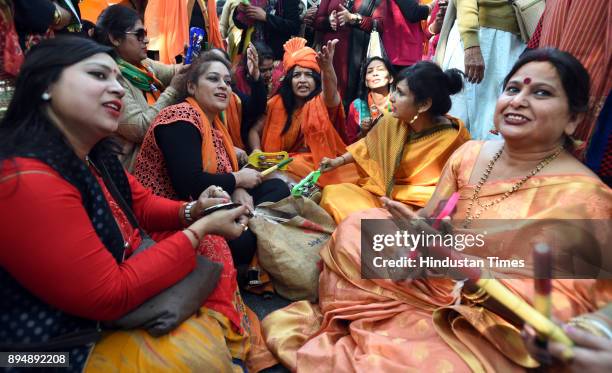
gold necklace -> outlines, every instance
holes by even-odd
[[[564,147],[561,147],[554,153],[548,156],[538,163],[536,167],[520,180],[501,196],[492,201],[482,204],[479,198],[480,190],[487,180],[496,162],[500,157],[504,149],[504,145],[497,153],[496,153],[488,164],[482,176],[476,186],[469,205],[466,212],[466,219],[464,224],[464,228],[469,228],[473,220],[478,219],[482,213],[492,206],[497,204],[506,199],[512,194],[521,188],[524,183],[543,169],[547,165],[555,159],[562,151]],[[475,202],[480,206],[479,210],[472,214],[472,210]]]

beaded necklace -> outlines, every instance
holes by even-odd
[[[506,199],[512,194],[521,188],[524,183],[543,169],[547,165],[555,159],[562,151],[564,147],[559,147],[559,149],[539,162],[537,166],[501,196],[492,201],[486,203],[482,203],[479,198],[480,190],[487,180],[496,162],[500,157],[504,149],[504,145],[497,153],[496,153],[488,164],[482,176],[476,186],[469,205],[466,212],[466,219],[464,224],[464,228],[469,228],[473,220],[478,219],[482,213],[492,206],[497,204]],[[472,210],[475,202],[480,206],[479,210],[472,214]]]

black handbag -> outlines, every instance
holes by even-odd
[[[150,334],[157,337],[166,334],[176,328],[184,321],[196,313],[206,299],[215,289],[223,268],[222,264],[211,261],[198,254],[196,267],[191,273],[178,282],[145,302],[132,311],[117,320],[105,323],[105,327],[125,329],[144,328]],[[100,172],[111,194],[123,210],[131,224],[140,231],[142,242],[132,255],[138,255],[157,243],[140,227],[131,208],[126,203],[113,182],[105,166],[101,163]]]

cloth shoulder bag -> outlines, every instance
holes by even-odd
[[[168,333],[176,328],[184,321],[196,313],[210,294],[214,291],[221,274],[223,266],[219,263],[213,262],[198,254],[196,268],[184,278],[175,284],[151,298],[132,311],[117,320],[104,324],[108,327],[126,329],[144,328],[150,334],[157,337]],[[142,242],[132,255],[138,255],[157,243],[140,227],[132,210],[125,201],[114,184],[107,169],[102,162],[100,166],[100,172],[109,190],[126,215],[131,224],[140,231]]]
[[[514,10],[521,35],[521,39],[526,43],[530,40],[545,9],[545,0],[509,0]]]

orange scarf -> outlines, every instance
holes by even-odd
[[[320,94],[306,103],[302,108],[298,110],[292,122],[291,128],[284,134],[282,134],[283,128],[287,119],[287,114],[280,95],[275,95],[268,103],[268,110],[264,127],[262,142],[262,147],[265,152],[289,151],[294,148],[296,140],[302,135],[305,143],[312,154],[314,162],[318,164],[323,157],[334,157],[344,153],[346,146],[335,129],[329,117],[328,110]]]
[[[230,102],[228,108],[224,112],[224,121],[232,141],[235,146],[242,149],[245,149],[245,146],[242,140],[241,135],[242,109],[242,104],[240,98],[237,94],[233,93],[230,97]]]
[[[238,163],[233,143],[229,134],[218,115],[217,118],[216,116],[212,127],[206,116],[195,99],[189,96],[185,101],[192,106],[200,116],[201,124],[200,128],[202,139],[202,153],[203,167],[204,171],[212,174],[217,173],[217,154],[213,139],[213,128],[222,133],[222,141],[226,151],[230,159],[233,171],[238,171]]]

